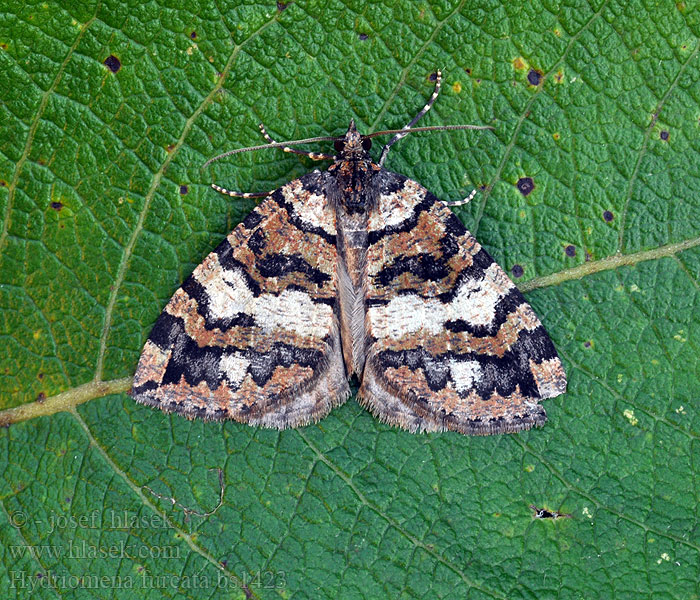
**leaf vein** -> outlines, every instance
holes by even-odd
[[[542,93],[545,88],[542,83],[539,88],[533,94],[519,118],[510,140],[505,149],[501,160],[490,183],[486,187],[481,197],[472,231],[473,235],[476,235],[485,210],[486,203],[492,191],[497,184],[514,147],[523,124],[530,114],[532,106]],[[601,7],[577,33],[572,37],[563,53],[561,57],[544,76],[545,82],[551,75],[566,59],[574,45],[585,31],[591,26],[594,21],[600,17],[610,0],[606,0]]]
[[[96,364],[94,381],[99,381],[102,375],[105,351],[111,325],[111,321],[117,297],[123,283],[131,256],[137,240],[143,228],[150,205],[163,176],[167,169],[188,135],[198,117],[211,102],[221,88],[237,57],[244,46],[268,27],[277,21],[279,12],[273,18],[268,21],[243,42],[235,46],[222,72],[221,76],[201,104],[186,121],[179,139],[158,170],[154,175],[151,185],[144,199],[144,204],[141,210],[133,232],[124,250],[117,273],[107,304]]]

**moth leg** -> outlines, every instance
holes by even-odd
[[[383,147],[378,164],[382,166],[385,161],[391,146],[398,141],[407,135],[412,126],[430,110],[438,95],[441,87],[442,75],[439,69],[436,74],[436,81],[435,90],[422,110],[406,125],[402,128],[402,132],[397,134],[389,140],[389,142]]]
[[[284,152],[292,153],[309,157],[313,160],[333,160],[335,156],[315,152],[298,150],[287,146],[282,147]],[[263,124],[260,122],[259,127],[261,132],[266,141],[270,143],[277,143],[267,132]]]
[[[449,207],[465,205],[471,201],[478,191],[475,189],[465,198],[461,200],[455,201],[443,201],[443,204]]]
[[[259,192],[255,193],[245,192],[241,192],[233,190],[229,190],[221,187],[215,184],[211,184],[211,187],[218,192],[232,197],[249,198],[260,198],[269,196],[274,190],[267,192]]]

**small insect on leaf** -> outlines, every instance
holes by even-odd
[[[269,193],[244,193],[213,186],[217,191],[237,197],[265,198],[189,276],[161,313],[145,345],[134,379],[132,395],[138,402],[191,418],[231,419],[248,424],[283,429],[318,421],[350,396],[349,378],[355,374],[360,381],[359,402],[384,422],[414,432],[451,431],[481,435],[515,432],[544,424],[547,416],[539,401],[565,393],[566,375],[548,334],[515,285],[446,205],[418,183],[383,166],[392,145],[413,131],[489,128],[476,126],[415,127],[415,123],[432,107],[443,81],[438,70],[434,92],[422,110],[404,128],[361,135],[353,120],[342,137],[276,143],[261,126],[267,145],[230,151],[207,162],[254,149],[273,148],[332,162],[326,171],[316,170]],[[317,141],[332,141],[336,155],[298,150],[292,146]],[[375,163],[370,154],[372,137],[392,135]]]

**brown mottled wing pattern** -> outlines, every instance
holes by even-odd
[[[314,172],[273,192],[199,265],[172,298],[160,316],[144,348],[134,380],[132,396],[141,403],[194,418],[227,419],[278,428],[292,427],[320,419],[349,395],[339,336],[337,294],[337,265],[335,215],[323,192],[324,173]]]
[[[382,174],[389,182],[369,217],[369,244],[367,255],[366,329],[368,337],[367,358],[360,391],[363,403],[383,421],[414,431],[454,430],[467,434],[488,434],[512,432],[543,424],[547,416],[538,401],[564,393],[566,386],[565,374],[554,347],[543,326],[514,284],[449,209],[416,182],[386,171]]]

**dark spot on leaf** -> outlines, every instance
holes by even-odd
[[[586,348],[590,348],[592,344],[591,343],[590,341],[586,341],[585,343],[584,341],[584,347]]]
[[[368,34],[364,33],[360,33],[358,37],[359,37],[359,39],[363,41],[368,39],[369,38]]]
[[[560,71],[559,70],[554,76],[557,83],[561,83],[561,82],[563,79],[563,73]]]
[[[110,55],[105,59],[104,64],[114,73],[118,72],[121,67],[121,63],[119,59],[114,55]]]
[[[487,189],[487,185],[485,184],[480,184],[478,187],[479,190],[482,191],[486,190]]]
[[[175,144],[170,144],[166,147],[166,151],[168,152],[172,152],[175,148]]]
[[[565,252],[567,256],[572,257],[576,256],[576,249],[574,245],[567,245],[565,248]]]
[[[587,250],[586,249],[584,258],[586,262],[588,262],[593,258],[589,251]]]
[[[182,195],[186,195],[188,192],[188,186],[186,185],[181,185],[180,188],[180,194]]]
[[[476,79],[476,83],[479,84],[481,83],[481,79]]]
[[[430,74],[429,79],[430,81],[435,82],[437,79],[437,74],[438,73],[434,72]]]
[[[225,558],[224,560],[220,561],[221,566],[225,568],[227,567],[228,562]]]
[[[559,518],[572,518],[572,514],[566,514],[555,511],[551,511],[544,508],[539,508],[534,505],[530,505],[529,508],[534,511],[533,518],[542,519],[551,519],[555,520]]]
[[[0,180],[0,185],[1,187],[5,187],[7,186],[7,182],[4,180]]]
[[[281,12],[285,10],[291,2],[282,2],[278,0],[276,4],[277,4],[277,10]]]
[[[40,157],[37,161],[37,164],[44,166],[46,163],[45,159],[41,158]]]
[[[660,137],[663,141],[667,141],[669,138],[669,132],[665,130],[662,130],[660,133]]]
[[[512,266],[511,271],[513,275],[515,278],[519,278],[523,276],[524,272],[524,270],[522,266],[518,264],[516,264]]]
[[[57,201],[53,201],[50,203],[50,207],[55,210],[58,211],[60,211],[63,207],[64,206],[61,202]]]
[[[469,75],[471,75],[472,71],[470,68],[465,68],[465,72]]]
[[[519,179],[516,185],[519,190],[524,197],[530,194],[534,188],[534,182],[532,178],[528,177],[524,177]]]
[[[0,43],[0,48],[3,48],[1,49],[6,50],[8,48],[7,44],[3,42],[4,43]]]
[[[65,503],[68,504],[70,504],[72,501],[72,497],[66,497],[65,499]]]
[[[36,402],[41,403],[43,403],[46,399],[46,394],[43,392],[41,392],[37,395]]]
[[[197,33],[194,31],[193,30],[190,34],[190,38],[194,40],[197,36]]]
[[[553,134],[553,138],[558,141],[560,138],[561,137],[559,133],[557,132],[556,132]]]
[[[538,86],[542,81],[543,75],[541,71],[532,69],[528,73],[527,78],[529,83],[534,86]]]
[[[44,374],[43,372],[39,372],[37,375],[38,379],[42,380],[44,378]]]
[[[612,212],[608,210],[605,210],[603,214],[603,219],[607,222],[611,222],[614,218],[614,216]]]

